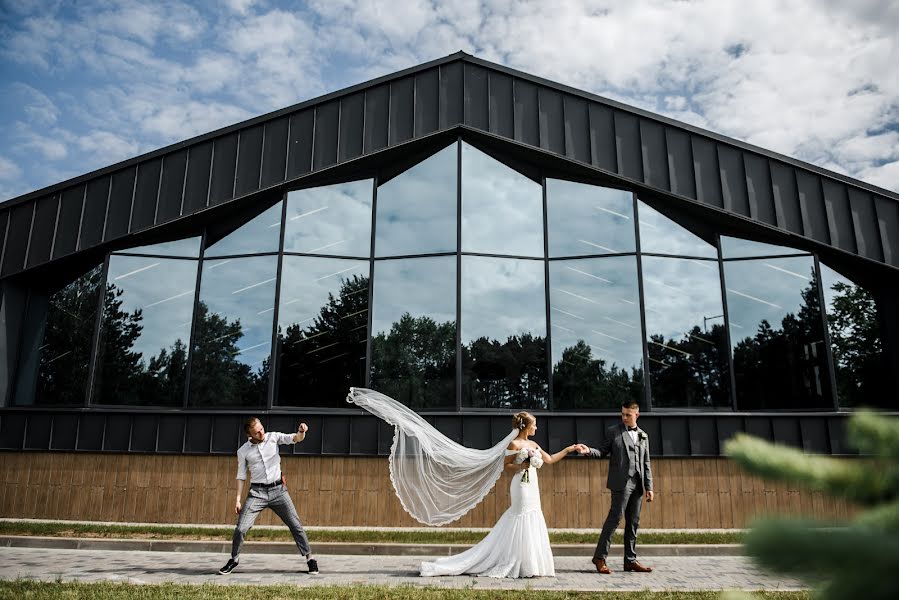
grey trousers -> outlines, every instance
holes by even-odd
[[[637,560],[636,549],[636,541],[644,491],[641,476],[636,474],[628,480],[623,490],[613,490],[611,494],[611,503],[609,512],[605,522],[593,558],[606,559],[610,549],[612,536],[623,515],[625,519],[624,538],[624,562],[632,562]]]
[[[294,505],[285,486],[281,485],[273,488],[259,488],[251,487],[249,494],[238,518],[232,541],[232,559],[238,560],[239,554],[247,533],[253,525],[259,513],[266,508],[271,508],[288,527],[301,555],[308,556],[311,552],[307,536],[300,521]]]

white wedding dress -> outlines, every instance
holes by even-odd
[[[436,576],[469,574],[482,576],[519,578],[542,576],[548,577],[555,576],[554,563],[547,529],[541,506],[537,469],[531,466],[528,470],[529,481],[522,482],[522,472],[515,473],[510,484],[511,505],[484,539],[473,547],[457,555],[442,558],[432,562],[422,562],[420,569],[420,576]],[[506,455],[516,455],[517,451],[506,450]]]

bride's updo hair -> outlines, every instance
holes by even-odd
[[[513,416],[513,428],[520,430],[524,430],[531,425],[536,422],[535,417],[526,411],[523,411],[518,413]]]

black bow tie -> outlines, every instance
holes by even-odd
[[[639,429],[636,427],[626,427],[627,431],[636,431]]]

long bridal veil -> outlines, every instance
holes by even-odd
[[[514,430],[496,445],[486,450],[471,449],[454,442],[438,431],[411,409],[384,394],[364,388],[351,388],[346,401],[354,403],[394,426],[394,439],[389,459],[390,476],[397,495],[404,509],[419,522],[429,525],[443,525],[458,519],[481,501],[494,485],[501,474],[504,466],[505,449],[518,432]]]

